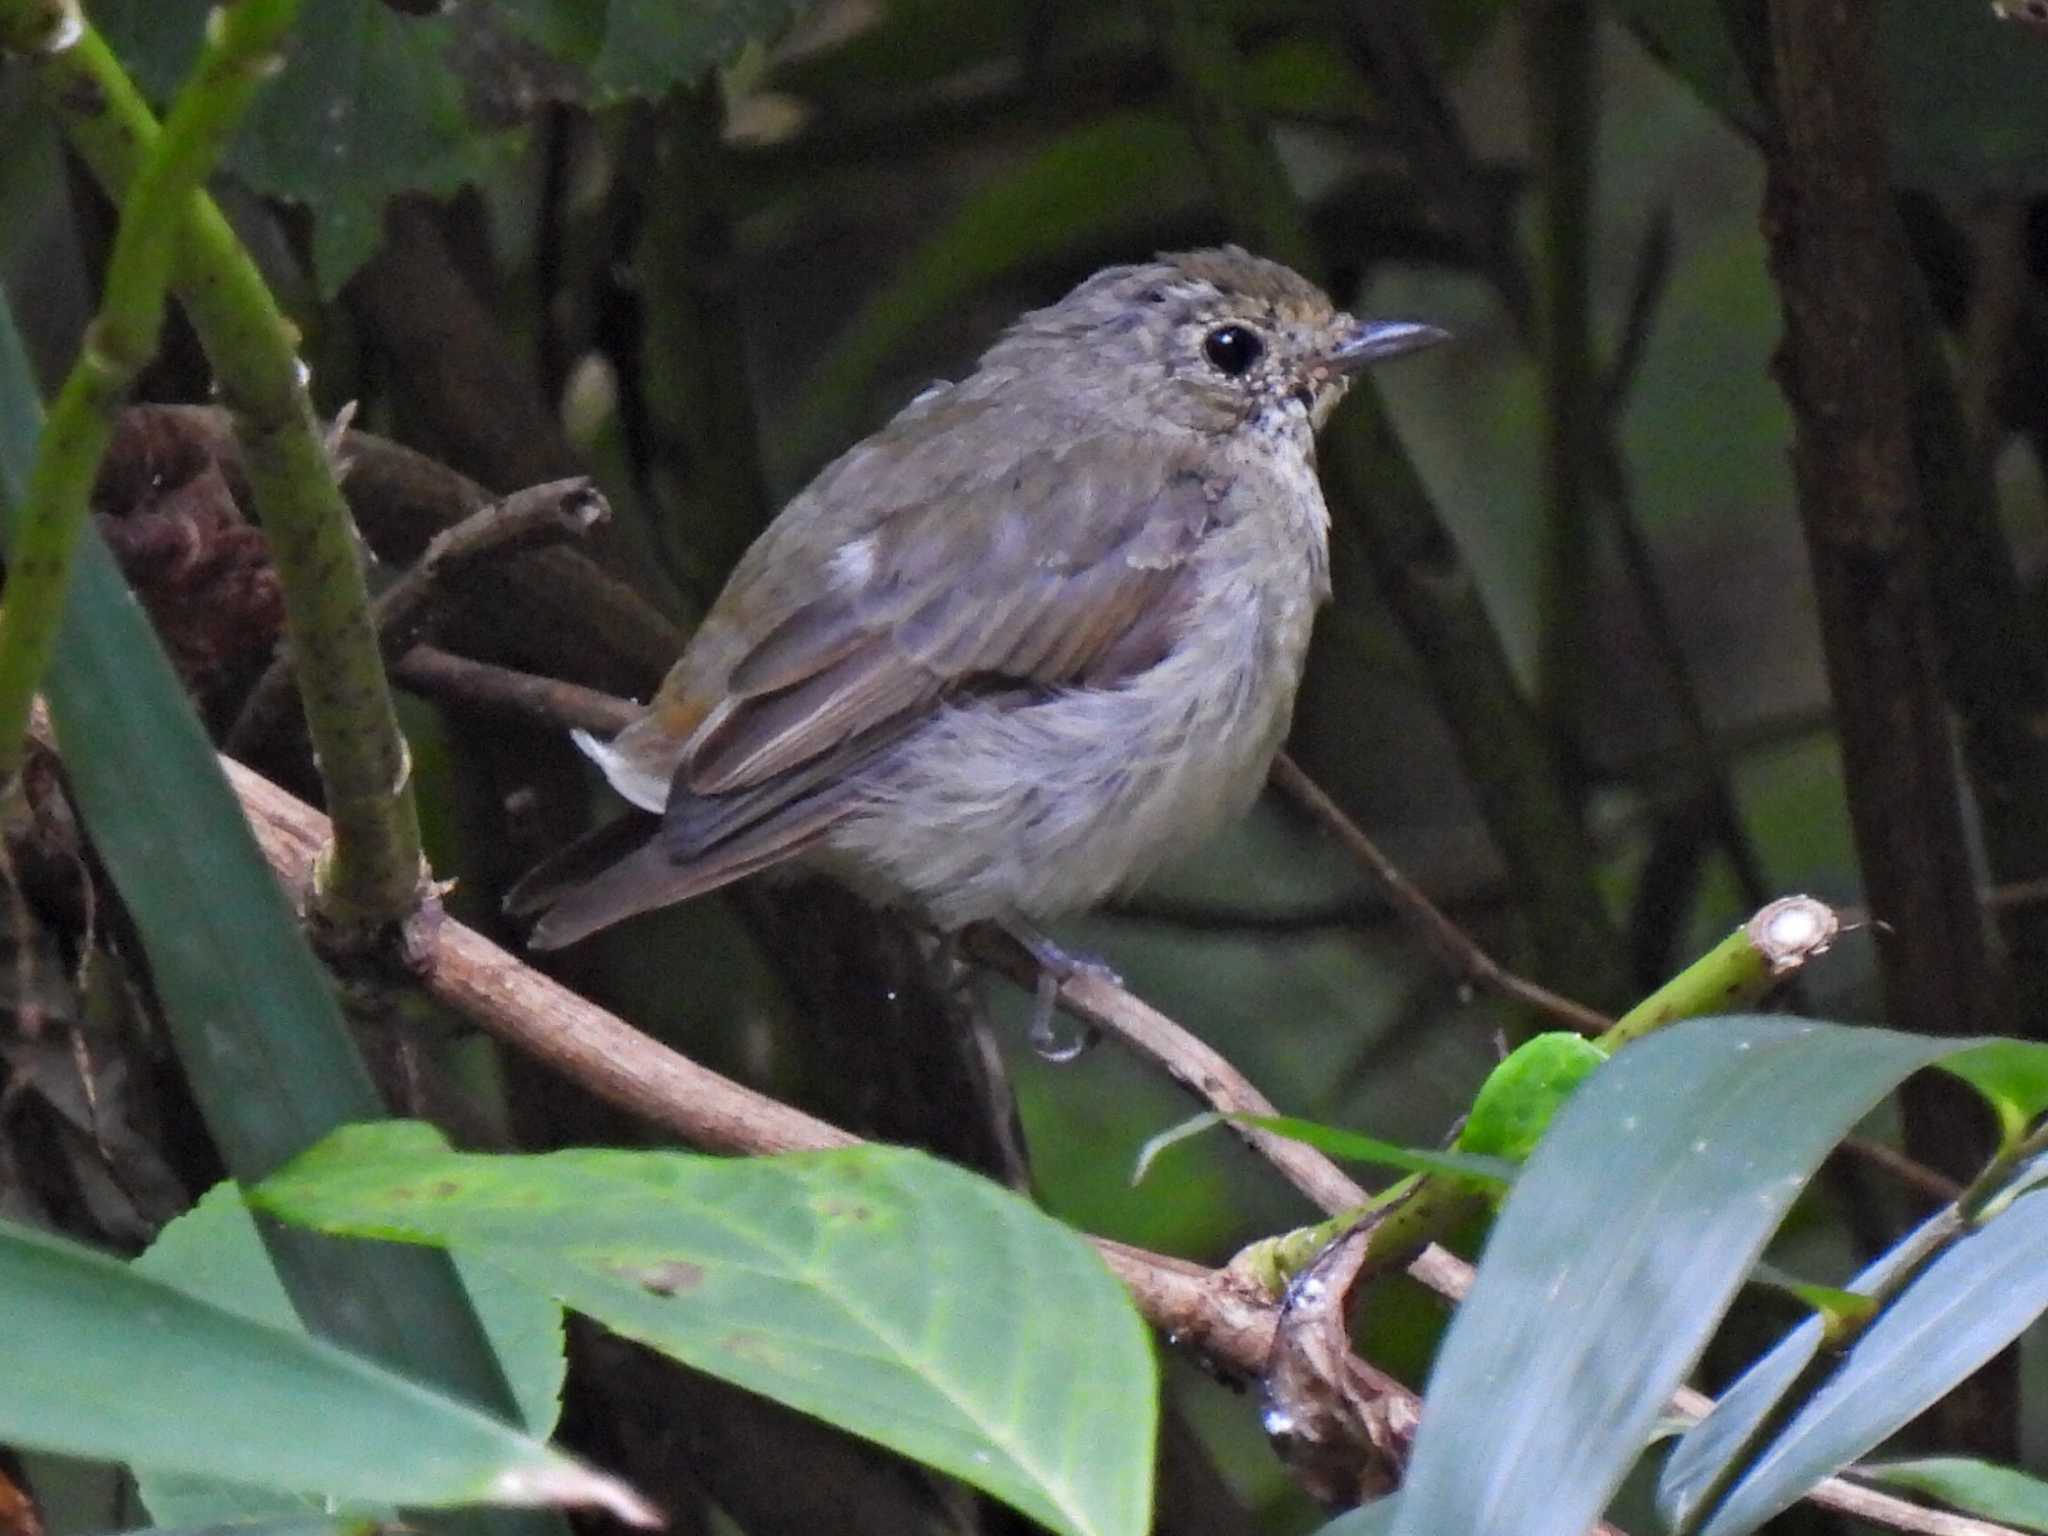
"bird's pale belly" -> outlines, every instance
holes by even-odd
[[[946,709],[872,768],[867,803],[828,834],[821,862],[873,896],[916,904],[943,928],[987,918],[1047,919],[1095,905],[1192,848],[1251,804],[1287,731],[1312,606],[1306,600],[1277,608],[1255,601],[1238,610],[1244,621],[1184,644],[1156,666],[1115,688],[1066,691],[1022,706],[968,700]]]

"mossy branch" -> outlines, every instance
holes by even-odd
[[[309,734],[325,786],[335,839],[314,894],[317,913],[343,942],[366,938],[416,909],[422,878],[419,832],[410,784],[410,766],[376,642],[355,535],[307,392],[296,332],[212,199],[199,192],[182,198],[170,258],[170,281],[210,359],[221,395],[235,416],[252,491],[285,599],[287,641],[297,664]],[[88,26],[71,48],[38,56],[34,75],[39,97],[103,187],[120,198],[165,135],[101,37]],[[220,12],[238,32],[271,7],[244,0]]]
[[[156,350],[174,246],[184,215],[264,79],[275,70],[276,50],[297,9],[297,0],[251,0],[214,13],[198,65],[178,96],[167,123],[138,154],[128,177],[124,210],[113,245],[100,310],[86,331],[79,357],[59,391],[42,434],[22,516],[14,538],[0,619],[0,781],[11,781],[23,765],[31,707],[56,645],[77,544],[86,522],[93,484],[127,390]],[[87,39],[78,13],[26,0],[0,6],[0,47],[30,51],[47,62],[73,52]]]

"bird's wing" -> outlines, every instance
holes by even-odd
[[[926,486],[921,498],[881,496],[851,507],[822,479],[748,555],[644,720],[610,744],[649,806],[663,803],[651,775],[672,773],[659,830],[604,830],[527,878],[512,898],[520,910],[548,909],[529,942],[554,948],[637,912],[681,900],[812,848],[851,807],[862,762],[918,727],[945,698],[968,692],[1111,684],[1154,665],[1173,645],[1191,597],[1190,557],[1208,530],[1231,516],[1229,475],[1204,470],[1192,451],[1162,455],[1155,446],[1096,434],[1020,458],[998,479],[985,468],[949,479],[922,473],[914,460],[880,464],[882,484]],[[836,539],[818,537],[827,504],[834,508]],[[861,451],[895,452],[888,432]],[[678,764],[672,755],[679,736],[689,740]]]
[[[1092,435],[1016,459],[999,479],[986,474],[897,509],[828,554],[822,592],[793,609],[739,657],[724,679],[724,692],[678,771],[675,788],[700,797],[720,797],[777,780],[870,740],[890,739],[948,695],[969,689],[1104,685],[1149,667],[1170,647],[1187,595],[1187,561],[1208,529],[1224,517],[1231,476],[1202,468],[1192,448],[1163,456],[1122,436]]]

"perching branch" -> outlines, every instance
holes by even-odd
[[[705,1150],[753,1154],[850,1145],[855,1137],[703,1068],[537,972],[464,926],[449,921],[441,930],[438,960],[422,983],[435,999],[476,1022],[497,1039],[546,1063],[594,1093]],[[1257,1377],[1271,1357],[1277,1305],[1234,1275],[1098,1237],[1094,1245],[1153,1326],[1231,1376]],[[288,889],[303,890],[328,835],[325,818],[249,770],[222,760],[266,854]],[[1902,1531],[1938,1536],[2020,1536],[2008,1528],[1914,1505],[1889,1495],[1831,1478],[1808,1493],[1809,1501]],[[1470,1281],[1470,1266],[1445,1253],[1440,1262],[1412,1271],[1440,1293],[1457,1299]],[[1094,1000],[1099,1018],[1140,1003],[1096,978],[1078,979],[1071,990]],[[1396,1397],[1403,1412],[1418,1411],[1414,1393],[1375,1373],[1374,1387]],[[1704,1414],[1712,1401],[1688,1390],[1675,1404],[1687,1413]]]
[[[1460,984],[1483,989],[1529,1008],[1567,1028],[1595,1035],[1612,1024],[1607,1016],[1516,975],[1500,965],[1417,888],[1350,817],[1285,752],[1274,760],[1270,782],[1329,832],[1380,888],[1396,911]]]

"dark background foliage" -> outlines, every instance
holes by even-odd
[[[1109,262],[1234,238],[1313,268],[1347,306],[1443,323],[1459,340],[1374,380],[1420,482],[1361,425],[1331,453],[1338,594],[1319,632],[1290,750],[1494,955],[1598,1007],[1626,1004],[1779,890],[1864,907],[1883,815],[1850,816],[1843,741],[1947,760],[1953,721],[1970,783],[1926,816],[1965,835],[1993,937],[1957,908],[1949,992],[1856,935],[1803,983],[1814,1012],[1935,1032],[2041,1032],[2043,844],[2038,577],[2048,436],[2048,39],[1957,0],[1888,0],[1881,53],[1916,416],[1916,494],[1948,715],[1903,714],[1899,678],[1831,687],[1790,457],[1794,421],[1771,367],[1786,322],[1767,237],[1798,216],[1763,153],[1781,140],[1759,97],[1760,6],[1687,4],[1063,3],[1059,0],[725,0],[690,6],[465,0],[435,8],[307,0],[289,63],[239,138],[219,194],[302,330],[317,404],[499,492],[590,471],[617,514],[585,551],[618,581],[548,609],[549,578],[465,577],[433,635],[447,650],[641,696],[750,537],[811,472],[937,376],[956,376],[1007,319]],[[1232,1059],[1287,1110],[1416,1144],[1438,1141],[1520,1015],[1448,979],[1320,832],[1273,795],[1198,860],[1071,934]],[[947,1009],[897,934],[829,890],[742,891],[643,920],[561,958],[564,976],[662,1039],[837,1121],[1023,1178],[999,1094],[951,1047]],[[216,1175],[113,903],[86,904],[63,825],[18,837],[39,920],[13,932],[48,995],[17,992],[0,1126],[0,1208],[131,1250]],[[585,1337],[566,1437],[695,1511],[714,1501],[750,1532],[776,1532],[843,1503],[849,1531],[899,1518],[893,1471],[801,1420]],[[1303,1212],[1234,1144],[1188,1143],[1132,1189],[1135,1150],[1183,1112],[1176,1093],[1112,1051],[1060,1068],[1008,1051],[1033,1188],[1085,1229],[1212,1262]],[[209,715],[224,731],[271,652],[276,604],[220,466],[138,426],[117,444],[100,521]],[[602,806],[562,735],[445,696],[414,675],[406,712],[432,860],[461,919],[497,933],[503,887]],[[0,274],[45,380],[61,378],[96,294],[113,215],[39,110],[0,75]],[[634,1141],[646,1134],[573,1090],[463,1038],[386,1041],[383,1079],[481,1145]],[[1175,1528],[1297,1530],[1312,1520],[1240,1399],[1176,1365],[1164,1505]],[[1528,718],[1490,717],[1469,630],[1418,620],[1374,509],[1421,491],[1443,522],[1511,666]],[[1892,1234],[1909,1204],[1884,1178],[1852,1167],[1816,1188],[1779,1256],[1836,1275]],[[88,8],[145,87],[168,90],[192,58],[203,4],[109,0]],[[2010,1370],[1946,1425],[1951,1438],[2007,1459],[2040,1443]],[[1928,1163],[1967,1169],[1985,1133],[1967,1102],[1909,1102],[1908,1144]],[[1417,1382],[1440,1315],[1398,1292],[1370,1314],[1380,1357]],[[419,530],[374,521],[384,461],[359,453],[347,489],[386,570],[417,554]],[[204,402],[206,365],[175,318],[143,398]],[[288,726],[250,744],[264,769],[307,788],[303,747]],[[81,1100],[75,1041],[119,1083],[96,1112]],[[1568,815],[1559,830],[1505,784],[1534,784]],[[1925,807],[1903,806],[1890,829],[1911,845]]]

